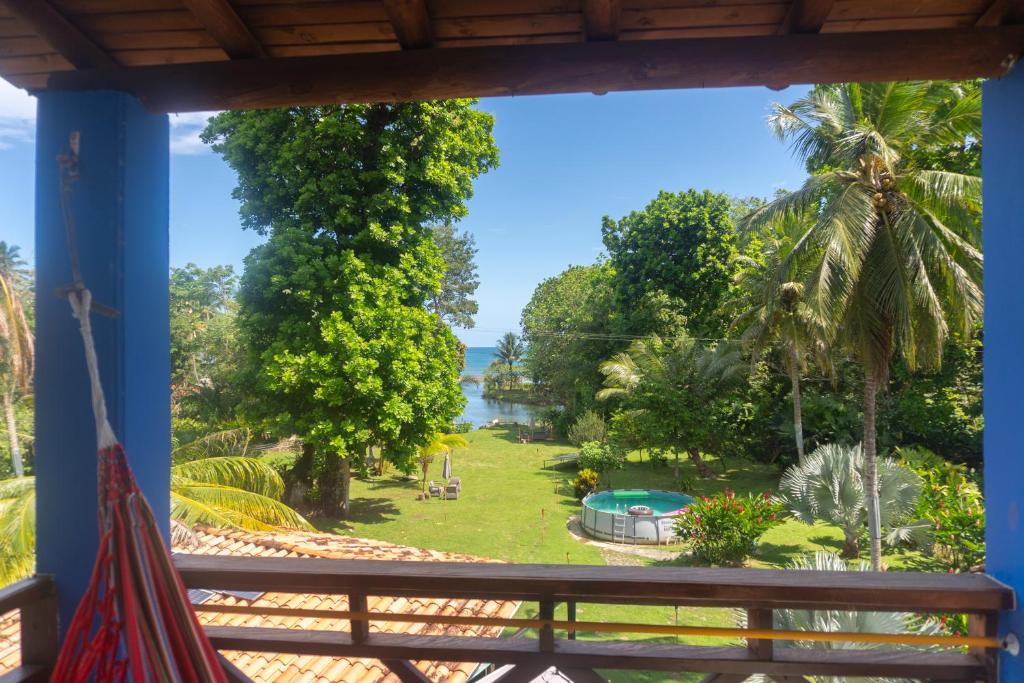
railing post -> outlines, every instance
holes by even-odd
[[[575,624],[577,617],[577,606],[576,601],[572,600],[566,602],[567,608],[567,619],[570,623]],[[576,640],[576,631],[573,625],[569,630],[567,636],[569,640]]]
[[[350,617],[350,627],[351,637],[354,644],[362,644],[367,640],[369,633],[369,621],[365,618],[360,618]],[[348,597],[349,603],[349,611],[353,613],[366,613],[368,610],[367,598],[365,594],[359,593],[350,593]]]
[[[54,667],[59,651],[58,614],[58,602],[55,582],[50,581],[46,595],[20,608],[21,648],[21,658],[22,666],[40,666],[48,669]]]
[[[550,652],[554,651],[554,629],[550,624],[546,624],[539,630],[539,647],[542,652]],[[547,600],[543,600],[539,602],[539,618],[543,620],[554,620],[555,601]]]
[[[747,628],[754,630],[773,630],[773,615],[771,609],[747,609]],[[773,656],[773,641],[764,639],[748,638],[747,643],[748,650],[752,655],[761,660],[770,661]]]
[[[968,614],[968,636],[995,637],[998,633],[998,613],[984,613],[982,614]],[[990,648],[970,648],[969,652],[979,658],[986,668],[986,683],[995,683],[997,679],[998,650]]]

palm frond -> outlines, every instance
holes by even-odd
[[[255,531],[270,531],[276,528],[287,528],[309,530],[315,530],[302,516],[280,501],[258,494],[227,486],[206,483],[178,482],[171,491],[171,517],[187,525],[205,524],[230,528],[234,527]]]
[[[284,493],[284,483],[280,475],[270,466],[256,458],[218,457],[191,461],[173,466],[171,470],[172,487],[179,482],[187,482],[204,483],[230,487],[265,496],[278,498]]]

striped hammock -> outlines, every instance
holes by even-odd
[[[215,652],[199,623],[187,597],[186,589],[175,569],[151,509],[136,482],[125,455],[108,422],[89,318],[91,299],[88,289],[80,288],[67,294],[74,314],[79,321],[85,349],[97,427],[100,543],[90,583],[68,630],[51,680],[63,683],[114,682],[130,680],[134,683],[165,682],[227,682]]]

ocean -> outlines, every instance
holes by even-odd
[[[484,426],[493,420],[511,421],[527,424],[538,407],[507,401],[500,401],[483,399],[483,383],[462,382],[462,390],[466,400],[466,406],[459,420],[471,422],[474,427]],[[466,364],[462,375],[482,376],[493,360],[496,347],[468,347],[466,351]]]

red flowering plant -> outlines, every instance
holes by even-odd
[[[754,551],[758,539],[767,531],[781,522],[784,507],[775,501],[770,492],[755,496],[737,497],[734,491],[727,489],[721,494],[701,498],[683,509],[675,523],[677,535],[688,540],[695,559],[703,563],[722,566],[741,565]]]

